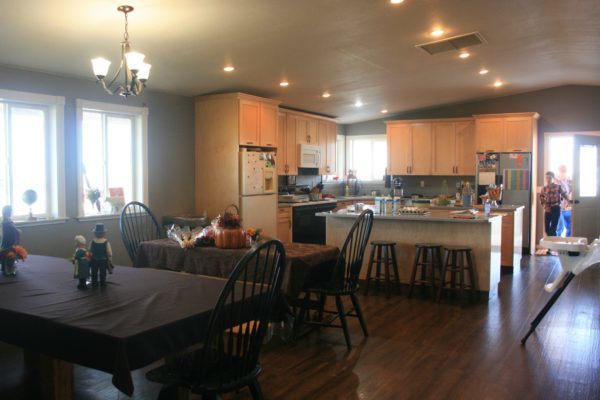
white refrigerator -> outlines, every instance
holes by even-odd
[[[240,210],[243,226],[246,228],[252,227],[256,229],[261,228],[263,236],[276,237],[277,233],[277,177],[274,165],[274,158],[273,153],[268,152],[246,151],[244,148],[240,153]]]

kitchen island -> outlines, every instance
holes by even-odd
[[[481,292],[488,298],[494,297],[497,293],[500,275],[501,230],[502,216],[493,214],[487,217],[480,213],[473,219],[458,219],[450,211],[440,210],[432,210],[428,215],[383,215],[375,214],[373,227],[370,240],[382,240],[393,241],[397,243],[397,257],[401,283],[409,284],[415,253],[415,243],[437,243],[443,246],[468,246],[472,248],[475,277],[477,290]],[[358,215],[342,210],[338,212],[316,214],[326,218],[326,244],[341,248],[350,228]],[[366,251],[360,277],[365,280],[370,248]]]

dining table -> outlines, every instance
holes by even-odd
[[[189,248],[182,248],[177,241],[169,239],[159,239],[141,242],[138,247],[137,257],[134,263],[134,267],[164,269],[196,274],[227,278],[236,264],[247,252],[249,248],[231,249],[224,249],[211,246],[204,246]],[[286,258],[286,265],[282,287],[282,291],[288,301],[293,302],[301,292],[304,287],[312,282],[330,278],[333,267],[339,255],[339,249],[334,246],[300,243],[284,243]]]
[[[57,378],[45,391],[44,398],[70,399],[73,395],[73,363],[112,374],[112,384],[122,392],[130,396],[135,392],[130,371],[146,366],[200,342],[204,336],[210,315],[226,280],[215,277],[184,274],[166,270],[117,266],[107,280],[107,288],[77,289],[78,280],[73,278],[73,266],[68,259],[31,255],[25,261],[19,263],[17,275],[13,277],[0,276],[0,340],[24,349],[27,354],[38,355],[57,362],[52,364],[57,370],[50,373],[63,378]]]

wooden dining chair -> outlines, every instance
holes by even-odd
[[[364,210],[356,220],[350,230],[341,249],[330,279],[313,284],[309,287],[302,289],[305,294],[301,307],[297,324],[297,329],[304,324],[322,327],[331,327],[342,328],[348,349],[352,348],[346,317],[357,317],[359,321],[365,337],[369,336],[367,326],[356,294],[359,289],[358,281],[363,262],[364,255],[369,239],[373,223],[373,210]],[[316,294],[320,304],[319,309],[320,321],[307,321],[307,315],[311,306],[311,294]],[[328,297],[335,297],[337,311],[328,311],[323,309]],[[345,311],[342,298],[347,296],[350,298],[353,306],[349,311]],[[322,318],[323,313],[334,315],[323,322]],[[334,325],[333,322],[339,318],[341,325]]]
[[[219,394],[233,391],[248,386],[254,399],[264,399],[257,377],[262,370],[258,360],[263,341],[274,309],[280,295],[285,263],[285,251],[282,243],[276,240],[271,240],[259,246],[255,246],[237,263],[220,295],[209,320],[206,336],[201,349],[179,356],[162,366],[147,373],[147,378],[151,381],[162,383],[164,387],[158,399],[166,398],[182,388],[187,388],[205,398],[215,398]]]
[[[144,204],[136,201],[133,201],[125,205],[121,213],[119,221],[119,227],[122,239],[125,247],[131,260],[132,264],[135,264],[139,245],[141,242],[158,239],[164,236],[160,227],[154,215],[148,207]]]

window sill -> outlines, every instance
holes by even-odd
[[[30,221],[29,220],[21,221],[14,221],[15,225],[18,227],[23,227],[42,226],[46,225],[65,224],[68,220],[68,218],[56,218],[52,219],[42,219]]]
[[[82,216],[76,217],[77,221],[81,222],[94,221],[113,220],[117,220],[120,218],[120,214],[106,214],[102,215]]]

